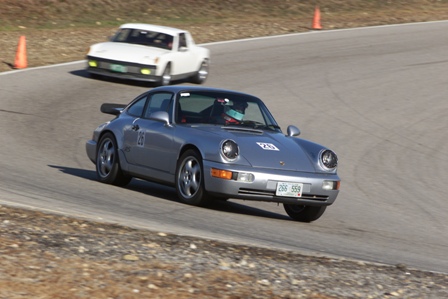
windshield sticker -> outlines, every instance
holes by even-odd
[[[267,150],[279,151],[279,149],[273,144],[269,143],[257,142],[257,143],[262,149]]]
[[[185,93],[181,93],[181,97],[190,97],[190,93],[184,92]]]

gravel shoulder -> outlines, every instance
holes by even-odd
[[[388,266],[337,258],[309,256],[287,251],[275,250],[144,230],[44,213],[37,211],[0,206],[0,250],[1,254],[0,281],[0,298],[8,299],[29,298],[232,298],[309,298],[318,299],[341,298],[448,298],[448,275],[410,269],[403,265]]]

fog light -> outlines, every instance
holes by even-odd
[[[254,175],[251,173],[238,173],[237,180],[243,182],[253,182],[254,180]]]
[[[98,63],[95,61],[91,61],[93,60],[89,61],[88,62],[89,66],[92,67],[98,67]]]
[[[324,181],[322,187],[325,190],[339,190],[340,182],[341,181]]]
[[[146,75],[150,75],[151,74],[151,70],[149,69],[142,69],[140,70],[141,74]]]

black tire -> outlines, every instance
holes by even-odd
[[[309,206],[299,205],[283,204],[285,210],[288,215],[293,219],[297,221],[304,222],[311,222],[316,220],[322,216],[326,209],[326,206]]]
[[[178,197],[184,203],[196,206],[205,206],[208,202],[207,195],[204,186],[202,159],[199,153],[194,150],[187,150],[180,158],[176,170],[176,180],[175,184]]]
[[[118,186],[125,186],[131,181],[132,177],[124,174],[121,169],[119,161],[118,150],[117,143],[113,134],[111,133],[106,133],[101,138],[97,148],[96,165],[96,171],[99,181],[101,182]]]
[[[171,84],[171,78],[172,80],[171,73],[171,67],[170,63],[168,63],[162,75],[162,77],[160,83],[161,86],[167,86]]]
[[[198,70],[192,79],[192,82],[196,84],[203,84],[206,80],[208,78],[209,72],[209,63],[207,59],[201,63],[201,64]]]

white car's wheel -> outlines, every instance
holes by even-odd
[[[297,221],[304,222],[311,222],[316,220],[321,217],[325,210],[326,210],[326,206],[308,206],[300,205],[284,204],[284,208],[287,214],[293,219]]]
[[[162,86],[165,86],[170,85],[171,81],[171,65],[168,63],[162,75],[161,82],[160,82]]]
[[[206,58],[201,64],[198,71],[197,72],[193,77],[192,80],[193,83],[199,84],[203,84],[206,80],[208,78],[209,72],[209,62]]]

